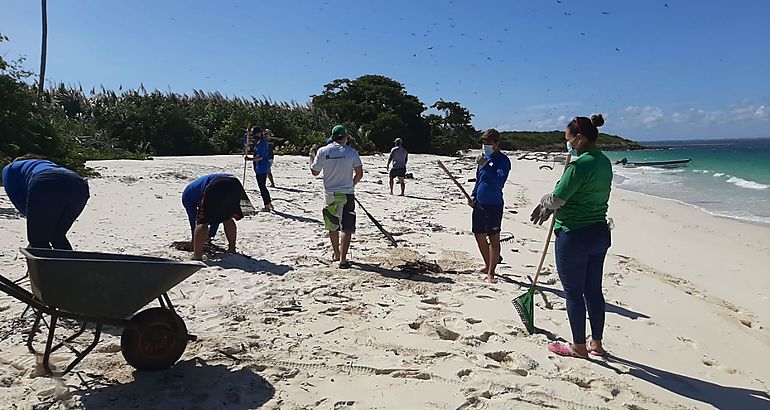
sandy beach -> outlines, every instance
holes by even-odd
[[[536,161],[517,161],[511,153],[512,167],[505,194],[502,256],[499,284],[486,284],[476,272],[481,260],[470,230],[470,210],[461,194],[434,163],[440,158],[462,182],[473,177],[473,159],[411,155],[406,197],[389,196],[384,156],[363,157],[365,175],[356,192],[358,199],[400,243],[393,249],[363,212],[358,212],[358,229],[351,247],[352,270],[338,270],[333,264],[321,214],[322,180],[310,176],[306,157],[277,156],[273,168],[277,188],[271,189],[276,212],[251,215],[238,223],[238,254],[208,253],[204,268],[170,291],[170,296],[197,341],[190,342],[180,362],[168,371],[139,373],[128,365],[120,353],[120,329],[109,329],[94,352],[65,377],[40,376],[39,360],[23,344],[33,318],[22,315],[24,304],[0,294],[0,407],[19,409],[252,409],[530,409],[553,408],[582,409],[766,409],[770,407],[770,229],[714,216],[679,202],[613,189],[609,214],[616,224],[603,278],[608,313],[604,344],[613,357],[588,361],[557,357],[546,350],[548,341],[569,339],[569,327],[561,285],[550,252],[537,301],[536,324],[543,331],[529,336],[509,301],[527,289],[546,236],[546,227],[529,223],[530,208],[555,184],[561,170],[540,170]],[[98,161],[87,164],[102,175],[89,180],[92,198],[68,235],[75,249],[188,259],[191,254],[172,248],[172,242],[191,239],[180,195],[187,183],[204,174],[227,171],[241,177],[243,164],[240,156],[158,157],[151,161]],[[12,279],[24,277],[27,263],[17,249],[26,245],[25,223],[2,190],[0,200],[0,274]],[[257,209],[261,205],[253,172],[248,170],[245,187]],[[417,262],[439,265],[440,269],[411,269]],[[69,356],[60,353],[53,362],[64,363]],[[222,230],[214,243],[226,245]]]

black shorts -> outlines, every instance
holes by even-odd
[[[475,234],[485,234],[488,236],[492,236],[501,232],[501,224],[503,213],[503,206],[491,205],[482,205],[477,203],[474,207],[472,215],[472,232]]]
[[[242,219],[243,215],[240,205],[243,191],[243,187],[241,183],[237,178],[231,177],[220,177],[213,180],[207,187],[202,196],[196,220],[197,224],[219,224],[231,218]]]
[[[406,168],[392,168],[390,171],[390,177],[393,178],[398,177],[402,177],[402,178],[406,176]]]

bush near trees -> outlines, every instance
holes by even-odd
[[[60,163],[78,171],[84,171],[84,158],[78,155],[76,147],[70,139],[62,137],[57,132],[45,105],[39,102],[35,88],[23,81],[33,74],[20,68],[24,60],[6,61],[0,55],[0,169],[14,158],[27,153],[38,153],[43,154]],[[6,36],[0,35],[0,43],[8,41]]]

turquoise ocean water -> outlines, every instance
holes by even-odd
[[[770,139],[732,139],[728,140],[699,140],[642,142],[650,150],[605,152],[613,162],[627,157],[629,161],[654,161],[691,158],[692,162],[686,167],[664,169],[647,167],[625,168],[619,165],[613,165],[615,174],[614,183],[616,187],[676,200],[699,207],[713,214],[764,225],[770,225]]]

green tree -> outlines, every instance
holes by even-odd
[[[324,111],[339,122],[353,125],[353,129],[359,128],[367,132],[377,149],[386,150],[391,147],[394,138],[401,137],[406,147],[415,152],[426,152],[430,149],[429,129],[422,115],[426,108],[422,102],[415,96],[408,94],[401,83],[381,75],[365,75],[353,80],[345,78],[335,80],[325,86],[322,94],[312,96],[313,106]]]
[[[28,153],[33,153],[46,156],[58,163],[79,171],[84,171],[83,158],[77,154],[71,141],[60,136],[53,127],[50,115],[37,100],[36,90],[24,81],[33,74],[21,69],[22,59],[9,62],[0,57],[0,137],[0,169],[16,157]],[[0,42],[9,41],[6,36],[0,34]]]
[[[466,108],[461,106],[458,102],[448,102],[443,100],[439,100],[430,107],[443,112],[444,116],[433,114],[426,116],[426,120],[430,128],[430,132],[431,152],[446,155],[455,155],[457,151],[473,147],[476,143],[478,132],[471,123],[473,115]]]

